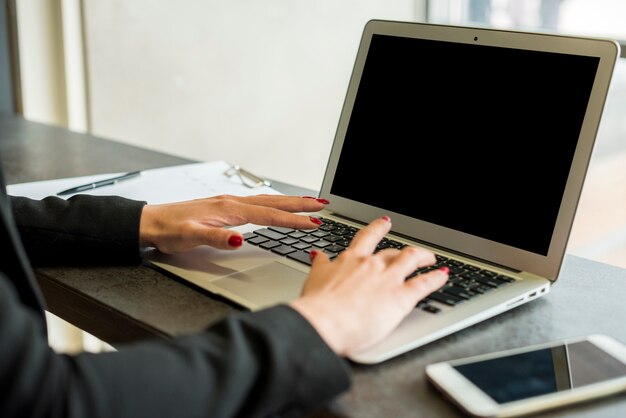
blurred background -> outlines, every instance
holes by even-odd
[[[303,1],[285,0],[180,0],[176,2],[161,0],[14,0],[19,51],[20,83],[23,115],[30,120],[66,126],[76,130],[201,161],[222,159],[268,177],[314,189],[319,189],[364,24],[371,18],[520,29],[604,37],[626,41],[626,2],[622,0],[386,0]],[[617,66],[570,245],[572,253],[626,267],[626,146],[626,59],[621,58]]]
[[[626,268],[626,49],[626,2],[622,0],[319,0],[315,1],[291,0],[131,0],[7,0],[4,12],[15,21],[8,34],[14,41],[17,75],[12,82],[17,112],[32,121],[64,126],[71,129],[201,161],[223,160],[240,165],[260,175],[314,189],[320,187],[363,26],[372,18],[551,32],[611,38],[622,42],[622,57],[618,62],[569,246],[569,253]]]

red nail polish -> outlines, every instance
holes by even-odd
[[[311,250],[309,254],[310,256],[311,261],[317,256],[318,252],[317,250]]]
[[[302,196],[303,198],[310,199],[316,199],[316,200],[318,199],[312,196]]]
[[[317,198],[316,201],[325,205],[326,205],[330,203],[328,200],[321,198]]]
[[[242,236],[238,235],[231,235],[228,240],[228,244],[233,247],[239,247],[242,245],[243,241],[243,240]]]
[[[312,222],[318,225],[322,225],[323,223],[320,219],[310,216],[309,218],[311,222]]]
[[[441,267],[440,266],[439,270],[446,274],[449,274],[450,270],[449,267],[445,266]]]
[[[391,221],[390,217],[385,215],[386,216],[383,216],[380,218],[387,222],[390,222]]]

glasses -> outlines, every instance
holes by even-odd
[[[271,182],[256,175],[244,169],[237,165],[234,165],[224,172],[224,176],[225,175],[230,178],[236,176],[239,178],[243,185],[249,188],[256,188],[264,186],[271,187]]]

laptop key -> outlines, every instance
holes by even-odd
[[[472,287],[469,288],[469,290],[477,293],[483,294],[488,292],[492,290],[493,288],[489,286],[475,283]]]
[[[331,224],[323,224],[325,225],[321,225],[318,229],[324,231],[332,231],[337,228],[337,227]]]
[[[466,289],[470,288],[470,287],[476,285],[474,284],[476,283],[458,276],[452,278],[450,278],[448,282],[453,284],[456,286]]]
[[[515,279],[512,278],[507,276],[501,275],[499,275],[495,278],[509,283],[515,282]]]
[[[495,287],[493,288],[498,287],[503,285],[507,283],[506,282],[499,280],[494,277],[495,278],[482,277],[478,277],[474,279],[475,281],[488,286]]]
[[[450,287],[446,287],[442,290],[447,293],[461,298],[467,300],[469,300],[471,297],[476,296],[476,293],[467,290],[460,287],[452,286],[448,286]]]
[[[265,237],[261,236],[257,236],[253,238],[247,240],[247,242],[254,245],[258,245],[268,241],[269,239]]]
[[[319,248],[324,248],[330,245],[331,245],[331,243],[327,241],[324,240],[321,240],[314,242],[313,245]]]
[[[326,249],[324,249],[324,253],[328,256],[328,258],[332,260],[333,259],[337,257],[338,255],[337,253],[330,251],[329,251]]]
[[[320,238],[322,238],[327,236],[331,234],[330,233],[325,231],[317,231],[315,232],[314,232],[310,235]]]
[[[243,239],[247,241],[248,240],[257,236],[254,232],[248,232],[243,234]]]
[[[279,233],[266,228],[264,229],[260,229],[255,231],[256,234],[277,241],[287,238],[288,237],[284,234]]]
[[[298,242],[297,244],[293,244],[292,247],[298,250],[303,250],[308,248],[312,245],[304,242]]]
[[[386,242],[381,242],[376,246],[376,250],[380,250],[385,249],[390,247],[390,245]]]
[[[342,246],[334,244],[325,248],[325,251],[329,251],[337,253],[344,251],[346,248]]]
[[[285,245],[282,245],[274,247],[271,250],[276,253],[280,254],[281,255],[286,255],[290,253],[295,252],[296,250],[290,246]]]
[[[271,249],[280,245],[281,245],[279,242],[270,240],[258,245],[262,248],[269,249]]]
[[[458,304],[459,303],[463,302],[463,299],[440,291],[436,291],[438,292],[430,293],[429,298],[434,300],[445,304],[450,306],[454,306]]]
[[[268,229],[272,230],[279,233],[286,234],[286,235],[291,233],[295,232],[295,229],[291,228],[282,227],[274,226],[269,226]]]
[[[288,237],[280,241],[282,244],[287,245],[292,245],[299,242],[299,240],[291,237]]]
[[[287,257],[295,260],[301,262],[310,266],[311,265],[311,261],[309,253],[302,251],[297,251],[287,254]]]
[[[441,310],[440,308],[430,305],[426,305],[422,307],[422,311],[423,310],[427,312],[435,314],[440,312]]]

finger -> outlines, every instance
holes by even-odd
[[[320,250],[311,250],[309,254],[310,256],[312,268],[315,265],[320,265],[328,263],[330,260],[327,254]]]
[[[239,219],[238,224],[250,223],[258,225],[279,226],[288,227],[298,229],[314,229],[321,225],[322,221],[314,217],[306,215],[299,215],[271,207],[253,205],[234,202],[232,209],[236,217]]]
[[[403,291],[407,292],[408,296],[412,299],[411,303],[415,304],[420,300],[442,287],[448,279],[449,275],[449,270],[446,266],[442,268],[426,273],[417,276],[406,281],[403,288]]]
[[[392,274],[404,278],[410,275],[418,268],[434,264],[436,259],[433,253],[425,249],[416,247],[404,247],[399,253],[389,264],[388,271]]]
[[[192,246],[203,245],[208,245],[220,249],[235,250],[241,247],[244,241],[243,236],[239,232],[222,228],[208,227],[201,224],[194,224],[192,228],[190,228],[188,236],[184,238],[196,244]]]
[[[379,242],[389,231],[391,227],[391,223],[388,217],[384,216],[373,221],[368,225],[356,233],[349,247],[352,253],[361,256],[372,254]]]
[[[312,250],[309,254],[311,258],[311,269],[309,274],[302,287],[301,296],[305,296],[311,293],[315,293],[329,281],[329,276],[321,274],[315,276],[315,272],[330,261],[327,255],[322,250]]]
[[[231,196],[232,200],[252,205],[270,207],[290,212],[316,212],[321,210],[329,203],[328,200],[306,196],[295,196],[275,195],[262,194],[243,197]]]
[[[386,266],[387,265],[391,264],[396,257],[400,254],[400,250],[393,248],[389,248],[378,251],[375,256],[382,258],[385,262]]]

